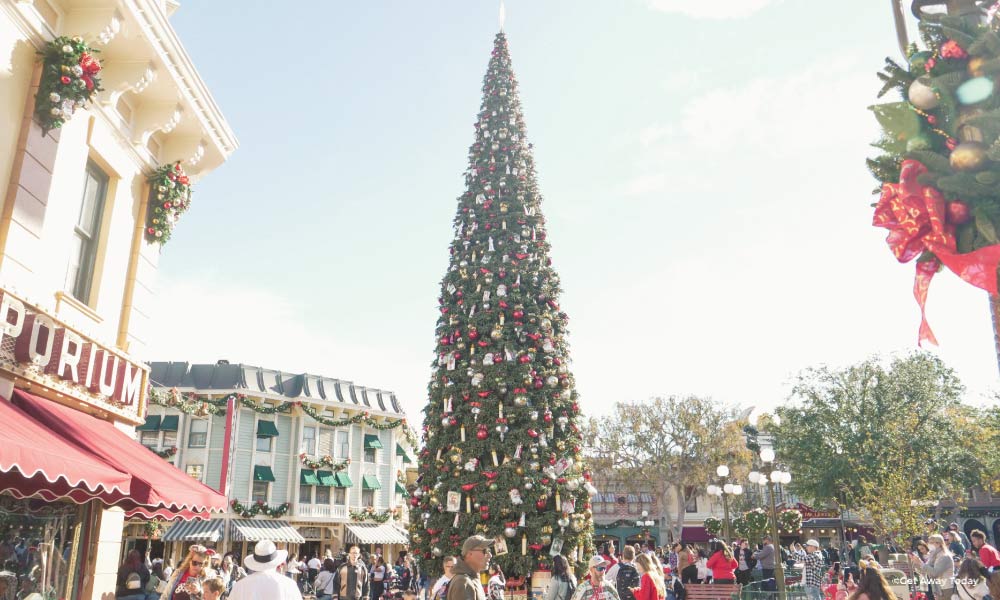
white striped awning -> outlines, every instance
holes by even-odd
[[[391,524],[374,524],[367,523],[363,524],[346,524],[347,532],[346,541],[350,543],[373,544],[409,544],[409,538],[407,532]]]
[[[224,522],[220,519],[212,519],[210,520],[202,520],[180,521],[171,526],[162,537],[163,542],[190,541],[197,541],[218,542],[223,536],[223,528]]]
[[[647,493],[640,493],[640,502],[647,503],[652,503],[653,499],[651,495]]]
[[[304,543],[305,539],[291,524],[285,521],[256,519],[237,519],[232,521],[233,531],[233,540],[240,541],[255,542],[265,540],[284,543]]]

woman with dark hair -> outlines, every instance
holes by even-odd
[[[151,576],[138,550],[132,549],[127,555],[119,570],[115,597],[119,600],[145,600],[145,589]]]
[[[552,577],[545,600],[570,600],[576,587],[576,579],[568,564],[567,559],[558,553],[553,559]]]
[[[696,583],[698,579],[698,571],[697,564],[698,558],[692,545],[688,544],[679,552],[678,561],[683,584]]]
[[[337,569],[337,563],[331,558],[325,558],[322,564],[322,568],[315,579],[314,586],[317,600],[326,600],[332,598],[333,592],[333,579]]]
[[[385,586],[388,570],[382,555],[380,554],[375,556],[373,566],[371,570],[371,600],[381,600],[385,590]]]
[[[860,579],[855,590],[850,595],[848,600],[898,600],[874,561],[862,559],[859,563],[861,571]]]
[[[728,546],[721,539],[713,543],[714,550],[707,562],[706,566],[711,572],[713,583],[722,584],[731,584],[735,582],[735,571],[739,565]]]
[[[494,562],[489,565],[490,577],[487,586],[487,596],[488,600],[504,600],[504,595],[506,582],[504,574],[498,564]]]
[[[976,558],[970,557],[962,561],[959,568],[955,583],[955,590],[958,600],[981,600],[990,594],[986,579],[983,575],[984,568],[981,562]]]

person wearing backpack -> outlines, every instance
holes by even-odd
[[[633,561],[636,559],[634,547],[626,545],[622,548],[621,560],[618,564],[614,584],[621,600],[636,600],[632,588],[640,587],[641,582],[641,578]]]
[[[145,588],[150,578],[150,574],[138,550],[133,549],[129,551],[125,560],[119,569],[115,599],[120,600],[145,600],[146,596]]]
[[[314,581],[314,588],[317,600],[329,600],[333,594],[333,585],[334,576],[337,570],[337,566],[335,562],[332,558],[325,558],[322,564],[322,568],[317,575]]]
[[[576,580],[573,573],[569,568],[567,560],[560,553],[553,557],[552,579],[546,594],[545,600],[569,600],[572,596],[576,587]]]

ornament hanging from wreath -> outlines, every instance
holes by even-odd
[[[101,90],[99,74],[102,66],[95,56],[96,50],[92,49],[79,37],[69,37],[61,36],[48,43],[40,53],[43,58],[44,64],[35,104],[35,117],[45,133],[62,126],[77,110],[93,100],[94,95]]]
[[[163,165],[157,169],[149,179],[151,186],[151,197],[147,214],[146,239],[152,243],[165,244],[170,237],[173,229],[181,214],[189,208],[192,192],[189,178],[178,161],[172,164]]]
[[[895,88],[903,100],[871,107],[882,129],[882,138],[873,145],[883,152],[866,162],[880,184],[880,197],[874,208],[873,226],[889,229],[887,243],[899,263],[916,260],[914,295],[921,312],[918,342],[938,343],[925,317],[925,305],[930,282],[943,265],[965,281],[997,296],[997,269],[1000,262],[1000,91],[995,83],[1000,73],[1000,24],[992,14],[988,25],[938,13],[921,13],[919,28],[927,51],[910,44],[906,66],[887,58],[885,69],[878,75],[884,84],[878,97]]]
[[[719,519],[715,517],[709,517],[704,520],[703,525],[707,533],[712,536],[718,536],[723,528],[723,522]]]

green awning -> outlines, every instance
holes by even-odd
[[[404,486],[397,481],[395,484],[395,489],[397,493],[401,494],[404,498],[408,498],[409,494]]]
[[[319,477],[318,478],[319,473],[311,470],[302,470],[300,473],[300,484],[305,485],[321,485]]]
[[[380,489],[380,484],[376,477],[371,475],[363,475],[362,486],[363,489]]]
[[[150,415],[146,416],[144,424],[137,427],[135,431],[155,431],[159,430],[160,423],[161,419],[161,415]]]
[[[274,482],[275,478],[270,466],[256,465],[254,468],[254,481]]]
[[[336,481],[335,487],[350,488],[353,484],[349,476],[346,472],[338,472],[335,477]]]
[[[337,481],[336,477],[332,472],[328,471],[318,471],[317,474],[320,485],[328,487],[337,487]]]
[[[366,434],[364,437],[364,449],[379,449],[383,448],[378,436],[370,434]]]
[[[274,422],[265,420],[258,421],[256,435],[258,437],[278,437],[278,431]]]
[[[397,444],[396,455],[403,457],[403,463],[410,463],[412,462],[406,451],[402,447],[401,445]]]
[[[159,429],[162,431],[178,431],[179,419],[179,415],[164,415],[161,422]]]

